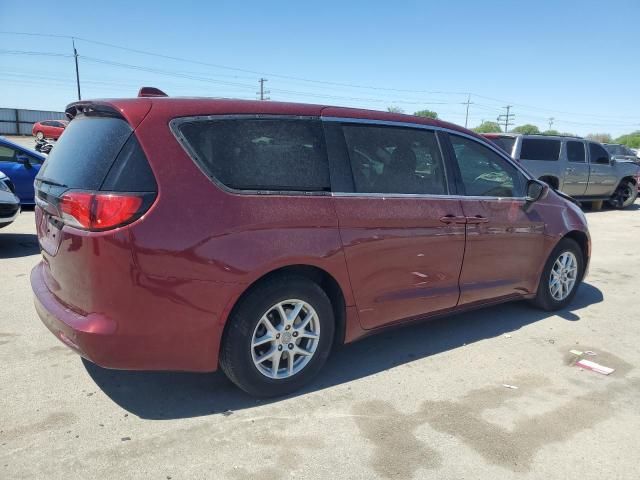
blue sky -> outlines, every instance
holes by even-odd
[[[640,129],[640,1],[567,1],[511,2],[343,1],[305,2],[301,1],[165,2],[49,2],[30,1],[28,8],[16,1],[0,0],[0,30],[74,36],[87,40],[77,40],[83,98],[134,96],[141,85],[155,85],[171,95],[226,96],[255,99],[260,76],[266,77],[271,99],[383,109],[394,104],[409,113],[426,108],[437,111],[441,118],[464,125],[466,93],[471,93],[470,128],[503,112],[501,107],[511,103],[516,125],[530,122],[547,129],[549,117],[554,117],[553,128],[583,135],[592,132],[608,132],[616,135]],[[72,54],[70,38],[0,34],[0,106],[60,110],[76,98],[73,57],[28,55],[23,52]],[[204,63],[208,65],[151,56],[87,41],[96,41]]]

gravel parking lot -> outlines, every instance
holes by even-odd
[[[587,213],[593,239],[593,257],[588,279],[581,287],[571,309],[553,315],[533,309],[524,303],[510,304],[384,333],[338,350],[310,388],[285,399],[259,402],[236,389],[222,374],[153,373],[104,370],[82,360],[57,341],[39,321],[33,307],[28,274],[39,258],[32,211],[24,212],[16,222],[0,232],[0,478],[152,478],[156,479],[233,478],[436,478],[440,479],[519,478],[638,479],[640,424],[640,329],[635,301],[638,295],[637,272],[640,268],[635,235],[640,234],[640,204],[629,210]],[[569,349],[596,351],[595,362],[617,369],[610,377],[577,368]]]
[[[8,135],[4,137],[13,142],[23,146],[30,149],[34,150],[36,144],[35,137],[31,136],[22,136]]]

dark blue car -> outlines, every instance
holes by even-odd
[[[36,152],[10,141],[5,138],[0,136],[0,171],[7,175],[15,187],[15,193],[18,197],[23,205],[33,205],[35,201],[34,198],[34,179],[46,157]]]

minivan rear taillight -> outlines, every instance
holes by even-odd
[[[144,195],[130,194],[70,191],[62,196],[58,206],[64,222],[69,225],[77,228],[94,231],[99,230],[106,230],[128,224],[141,216],[145,202]]]

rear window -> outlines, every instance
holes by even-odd
[[[129,124],[121,119],[110,117],[95,117],[79,116],[69,123],[63,135],[52,150],[36,178],[45,182],[54,182],[70,188],[90,190],[137,191],[156,191],[156,183],[146,158]]]
[[[512,155],[513,148],[515,141],[515,137],[497,137],[495,138],[489,138],[489,140],[507,153],[507,154]]]
[[[318,120],[278,119],[226,119],[224,120],[197,120],[178,123],[178,130],[186,141],[197,162],[206,174],[228,187],[241,190],[300,191],[330,191],[329,171],[322,127]]]
[[[520,153],[520,159],[525,160],[536,160],[557,161],[559,157],[561,145],[561,141],[552,139],[539,139],[523,138]]]

